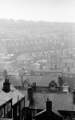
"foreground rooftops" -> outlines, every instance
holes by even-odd
[[[49,100],[51,100],[53,104],[52,107],[54,112],[55,111],[56,112],[58,110],[75,110],[75,105],[73,103],[73,95],[70,93],[48,93],[42,92],[44,93],[34,92],[33,95],[35,101],[35,105],[33,105],[33,108],[41,109],[45,109],[45,106],[47,98],[49,98]]]
[[[7,93],[2,90],[3,84],[4,81],[1,81],[0,84],[0,105],[4,104],[5,102],[10,100],[11,98],[12,100],[12,104],[13,106],[16,102],[17,104],[17,100],[18,101],[24,97],[24,96],[20,91],[15,88],[13,88],[15,87],[11,85],[10,88],[11,90]]]
[[[0,91],[0,106],[4,104],[6,103],[4,102],[10,101],[8,100],[12,99],[10,95],[6,95],[3,91]]]
[[[42,110],[44,111],[42,111],[38,113],[34,116],[35,120],[42,120],[40,119],[47,120],[62,120],[62,119],[61,115],[59,115],[52,111]]]

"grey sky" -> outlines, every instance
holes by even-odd
[[[75,0],[0,0],[0,18],[6,18],[10,19],[8,18],[19,19],[32,20],[36,21],[40,20],[43,21],[41,20],[46,21],[58,21],[62,22],[60,21],[67,22],[65,21],[71,22],[75,22]]]

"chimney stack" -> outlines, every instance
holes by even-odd
[[[31,86],[29,89],[28,87],[28,94],[29,106],[33,105],[34,102],[33,97],[33,90]]]
[[[36,82],[33,82],[32,87],[33,91],[36,91]]]
[[[52,101],[50,101],[47,97],[46,106],[46,110],[48,111],[52,111]]]
[[[73,92],[73,103],[75,106],[75,89]]]
[[[6,78],[3,84],[3,91],[8,93],[9,91],[10,93],[10,85],[9,80],[10,79]]]

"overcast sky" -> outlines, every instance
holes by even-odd
[[[58,22],[56,21],[61,22],[75,22],[75,0],[0,0],[0,18],[6,18],[10,19],[8,18],[19,19],[29,20],[40,21],[54,21]]]

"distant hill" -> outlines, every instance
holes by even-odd
[[[32,60],[33,57],[32,54],[33,51],[35,58],[34,56],[35,60],[34,60],[36,63],[36,58],[40,59],[45,58],[44,55],[42,55],[41,51],[49,51],[49,52],[53,50],[53,52],[57,52],[56,51],[60,52],[60,54],[62,57],[61,53],[63,50],[67,50],[70,49],[75,48],[75,23],[62,23],[44,22],[36,22],[30,21],[16,20],[18,21],[4,19],[0,19],[0,53],[5,55],[9,54],[13,54],[13,58],[12,56],[9,60],[9,63],[12,61],[12,65],[14,68],[15,69],[18,67],[24,66],[25,65],[21,63],[23,62],[19,60],[17,61],[18,57],[19,59],[21,55],[24,56],[25,56],[25,54],[28,54]],[[11,64],[9,64],[9,67],[10,68],[11,68]],[[27,59],[30,63],[32,61],[29,61],[28,58]],[[48,56],[46,55],[45,55],[46,57]],[[59,56],[60,55],[56,56],[59,57]],[[29,64],[29,63],[27,64],[28,66]],[[37,54],[38,51],[38,56]],[[8,62],[7,65],[8,67]],[[50,59],[49,57],[48,59]],[[44,57],[41,57],[42,56]]]
[[[43,50],[54,49],[56,45],[57,50],[58,49],[62,47],[65,48],[71,47],[75,47],[74,43],[75,35],[75,24],[73,23],[58,23],[36,22],[29,21],[29,22],[21,20],[16,21],[12,20],[0,20],[0,46],[4,46],[6,50],[10,53],[11,52],[17,51],[16,52],[20,51],[18,52],[27,51],[32,51]]]

